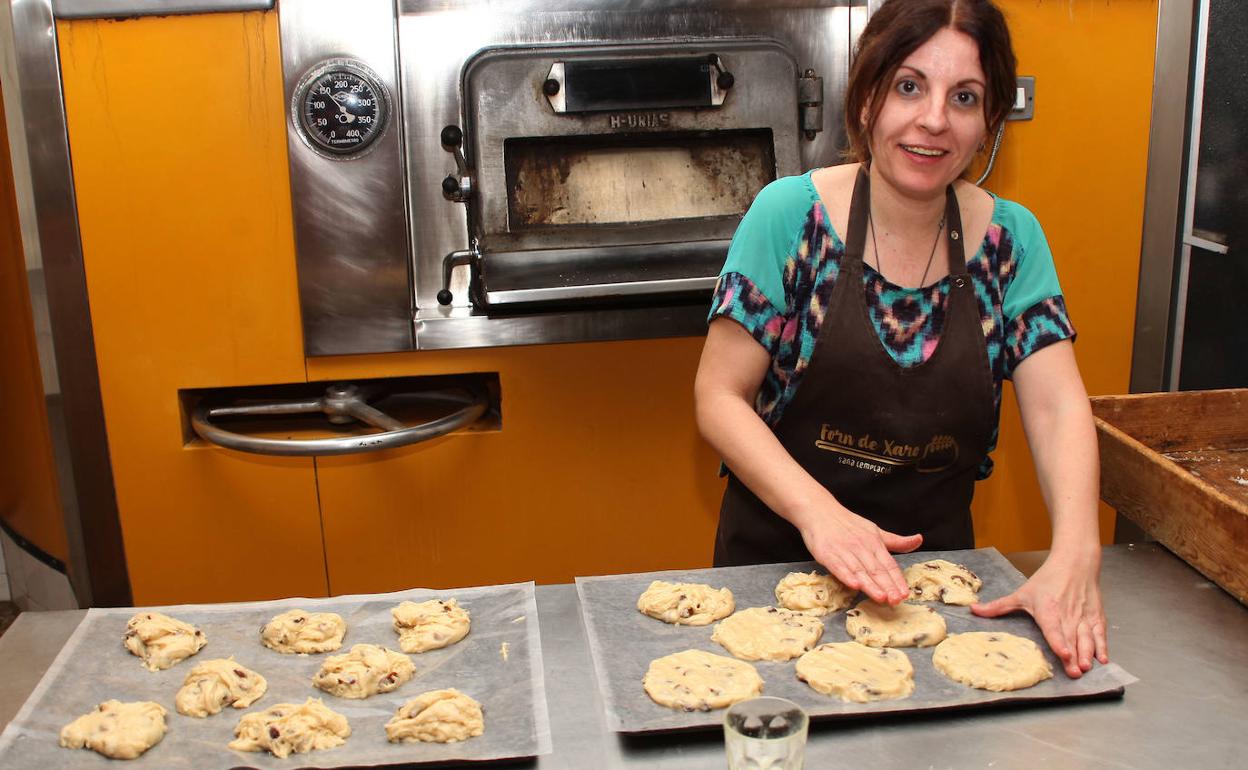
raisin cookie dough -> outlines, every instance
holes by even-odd
[[[267,680],[256,672],[238,663],[232,658],[207,660],[198,664],[189,672],[175,698],[175,709],[183,715],[202,718],[216,714],[228,706],[238,709],[247,708],[267,692]]]
[[[796,677],[820,693],[837,697],[844,701],[863,703],[880,700],[907,698],[914,690],[913,668],[905,653],[896,649],[867,647],[856,642],[823,644],[802,655],[796,663]]]
[[[715,589],[706,584],[672,583],[656,580],[639,597],[637,607],[643,614],[671,624],[698,626],[707,625],[732,613],[735,608],[734,597],[728,588]]]
[[[280,759],[294,753],[306,753],[316,750],[329,749],[342,745],[351,734],[351,729],[346,718],[325,706],[320,699],[308,698],[303,705],[287,703],[277,704],[263,711],[243,715],[235,729],[236,739],[227,745],[232,749],[252,752],[267,751]]]
[[[858,643],[873,647],[925,647],[937,644],[946,637],[946,625],[943,617],[930,607],[904,602],[895,606],[880,604],[866,599],[847,613],[846,630]]]
[[[301,654],[331,652],[340,648],[346,632],[346,625],[342,617],[334,613],[309,613],[300,609],[295,609],[277,615],[260,629],[261,642],[267,647],[283,654]]]
[[[739,660],[699,650],[691,649],[653,660],[643,678],[643,686],[648,695],[660,705],[685,711],[706,711],[726,707],[738,701],[759,695],[763,688],[763,680],[752,665]]]
[[[1050,665],[1037,645],[1029,639],[1007,633],[993,632],[968,632],[950,636],[936,647],[933,653],[933,666],[947,677],[975,688],[998,692],[1025,689],[1053,676]]]
[[[406,653],[420,653],[446,647],[463,639],[470,631],[470,616],[467,610],[459,606],[455,598],[446,601],[432,600],[419,603],[407,601],[392,609],[393,627],[398,634],[400,649]]]
[[[442,743],[455,742],[482,735],[484,730],[483,711],[478,701],[454,689],[443,689],[426,692],[407,702],[397,710],[396,715],[384,726],[389,742],[433,742]]]
[[[100,704],[97,709],[76,719],[61,730],[59,738],[60,746],[73,749],[86,748],[113,759],[135,759],[161,741],[166,732],[165,709],[155,702],[124,702],[109,700]]]
[[[167,669],[179,662],[195,654],[207,644],[207,639],[202,631],[189,624],[158,612],[139,612],[129,619],[124,637],[124,645],[130,652],[143,660],[144,667],[153,672]]]
[[[372,695],[390,692],[412,678],[416,667],[406,655],[373,644],[355,644],[348,653],[328,657],[313,678],[313,684],[318,688],[335,696],[351,699],[363,699]]]
[[[832,576],[818,574],[813,571],[809,573],[791,572],[782,579],[775,589],[775,596],[780,605],[787,609],[813,615],[820,616],[849,607],[858,591],[846,587]]]
[[[816,645],[822,635],[824,628],[821,618],[789,610],[770,607],[759,607],[740,611],[716,625],[710,639],[720,644],[737,658],[748,660],[786,661],[799,656]]]
[[[978,592],[982,586],[982,580],[974,573],[964,566],[941,559],[937,559],[914,564],[904,570],[904,577],[911,590],[912,599],[923,601],[939,601],[951,605],[970,605],[978,602]]]

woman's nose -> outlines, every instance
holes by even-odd
[[[940,133],[948,127],[947,102],[943,95],[931,94],[924,102],[922,111],[919,116],[919,125],[930,133]]]

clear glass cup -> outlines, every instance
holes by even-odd
[[[735,703],[725,712],[724,723],[725,739],[729,770],[802,770],[808,727],[808,715],[797,704],[782,698],[763,696]]]

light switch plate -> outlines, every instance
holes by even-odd
[[[1016,98],[1013,106],[1006,120],[1031,120],[1034,114],[1035,94],[1035,78],[1031,76],[1021,76],[1017,79]]]

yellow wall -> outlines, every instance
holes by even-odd
[[[1037,77],[1035,120],[1009,124],[996,170],[985,186],[1030,208],[1040,220],[1051,245],[1066,301],[1078,334],[1075,350],[1090,395],[1128,392],[1141,241],[1158,3],[1145,0],[1006,0],[1000,3],[1008,17],[1019,62],[1019,74]],[[1028,452],[1012,390],[1007,386],[1002,412],[1001,435],[993,477],[978,485],[973,507],[978,545],[993,545],[1004,552],[1048,547],[1048,520]],[[1101,505],[1101,533],[1107,543],[1113,536],[1113,511]]]
[[[67,560],[68,547],[56,481],[49,427],[28,290],[27,274],[21,238],[6,124],[2,118],[4,94],[0,94],[0,518],[17,533],[45,552],[63,561]]]
[[[272,12],[58,23],[70,136],[111,456],[136,602],[193,601],[383,590],[413,585],[464,585],[514,580],[567,581],[574,575],[708,564],[722,482],[715,477],[716,459],[698,437],[693,423],[691,385],[701,338],[304,359],[301,348],[287,178],[277,15]],[[1053,3],[1008,2],[1024,72],[1038,77],[1037,119],[1012,126],[992,188],[1033,208],[1045,224],[1081,337],[1077,349],[1092,393],[1126,391],[1139,243],[1156,3],[1085,1]],[[176,393],[183,388],[467,371],[498,371],[503,397],[503,430],[450,436],[417,448],[348,458],[268,459],[183,443]],[[1005,411],[997,475],[980,489],[975,506],[981,543],[1009,550],[1046,546],[1044,516],[1012,403]],[[1095,52],[1095,61],[1064,61],[1057,50]]]

